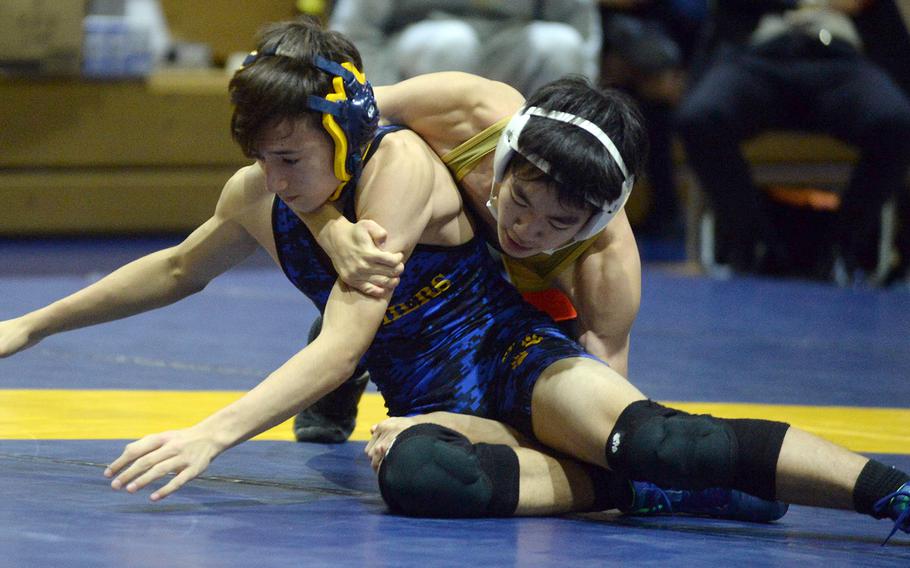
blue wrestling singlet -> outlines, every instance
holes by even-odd
[[[475,236],[471,241],[454,247],[417,244],[407,263],[373,343],[363,358],[373,381],[383,395],[390,416],[416,415],[434,411],[448,411],[471,414],[504,421],[531,436],[530,404],[533,385],[542,371],[555,361],[571,357],[590,357],[582,347],[560,330],[550,318],[524,302],[519,293],[502,278],[499,265],[491,257],[482,238]],[[279,260],[287,278],[323,311],[338,274],[303,222],[278,196],[273,204],[273,229]],[[354,191],[345,191],[339,202],[346,218],[354,222]],[[365,160],[370,158],[384,136],[398,127],[381,127]]]

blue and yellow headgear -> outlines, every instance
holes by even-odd
[[[333,91],[324,98],[313,95],[308,96],[307,107],[322,114],[322,124],[334,142],[334,173],[340,183],[329,199],[337,200],[348,183],[356,184],[363,167],[363,155],[361,148],[367,147],[379,121],[379,113],[372,87],[360,70],[351,62],[337,63],[316,55],[312,63],[315,67],[332,76]],[[279,55],[277,46],[261,53],[253,50],[245,59],[242,66],[247,67],[262,57]]]

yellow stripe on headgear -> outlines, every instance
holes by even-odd
[[[334,143],[335,148],[333,165],[335,177],[341,182],[328,200],[335,201],[339,198],[344,187],[352,177],[352,173],[346,169],[349,144],[346,134],[333,115],[323,112],[322,121],[324,129],[328,132]],[[345,90],[343,77],[337,76],[332,79],[333,91],[324,98],[331,102],[342,102],[347,100],[347,94]],[[342,62],[341,66],[352,72],[358,82],[362,84],[366,83],[365,75],[350,62]]]

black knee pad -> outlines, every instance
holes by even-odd
[[[704,488],[730,485],[735,464],[736,440],[732,430],[719,420],[705,416],[697,416],[663,407],[649,401],[631,404],[622,414],[610,436],[607,451],[608,464],[613,468],[628,474],[631,478],[650,481],[664,487],[700,489]]]
[[[379,472],[379,487],[384,500],[393,512],[412,516],[429,517],[463,517],[508,516],[514,513],[518,502],[519,469],[517,455],[513,449],[503,445],[473,444],[466,438],[453,430],[433,424],[421,424],[409,428],[400,433],[382,462]]]
[[[765,499],[773,499],[775,491],[776,465],[788,424],[762,420],[727,420],[704,415],[695,415],[665,407],[651,401],[638,401],[624,410],[611,433],[606,449],[608,465],[634,479],[650,481],[662,486],[684,489],[702,489],[710,487],[728,487],[742,490]]]

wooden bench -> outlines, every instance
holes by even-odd
[[[229,124],[231,113],[227,89],[228,77],[221,71],[167,72],[139,82],[89,82],[76,79],[0,79],[0,121],[3,125],[0,160],[0,233],[6,236],[101,233],[184,232],[193,229],[210,216],[224,183],[240,167],[249,162],[231,140]]]
[[[163,71],[141,81],[93,82],[80,79],[0,78],[0,125],[0,236],[17,236],[56,234],[187,232],[211,216],[223,184],[240,167],[249,162],[231,140],[229,124],[231,113],[227,89],[229,77],[220,69],[183,71]],[[183,0],[162,0],[162,7],[173,38],[210,45],[216,63],[221,63],[232,53],[248,51],[253,47],[257,30],[265,23],[295,17],[295,3],[269,0],[187,2]]]

